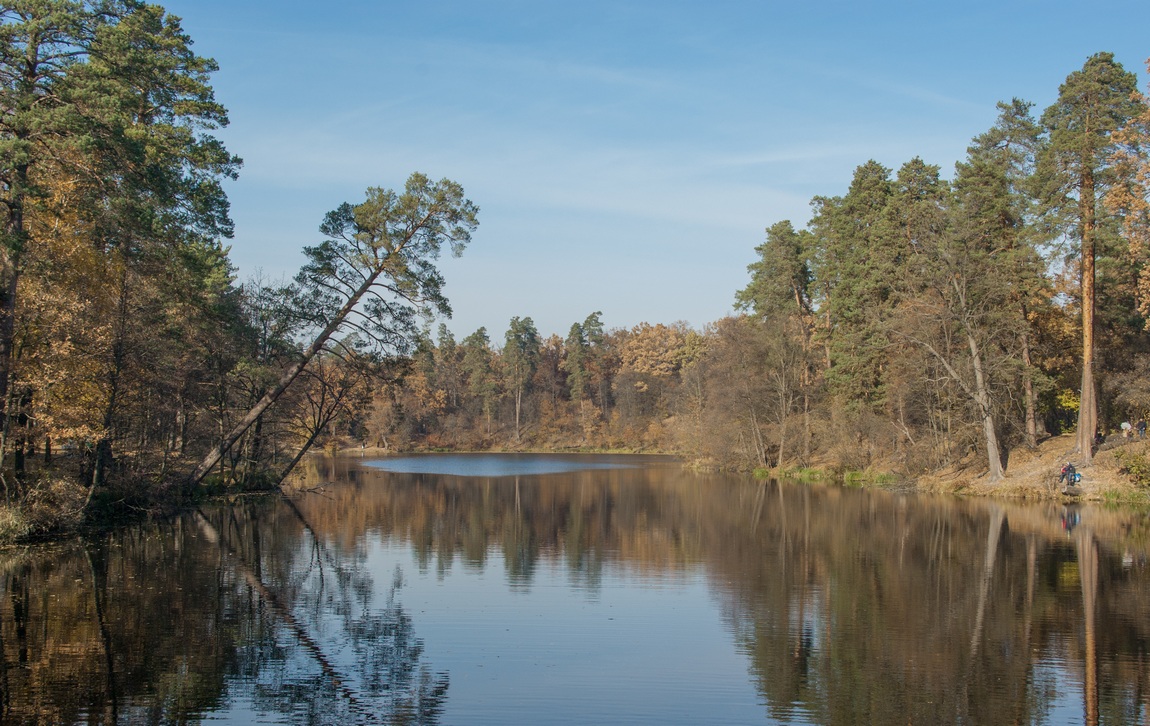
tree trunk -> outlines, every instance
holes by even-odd
[[[802,462],[803,466],[809,466],[811,457],[812,434],[811,425],[811,392],[814,386],[814,377],[810,360],[811,350],[807,349],[807,359],[804,364],[803,391],[803,445]]]
[[[379,267],[372,275],[367,276],[359,287],[303,353],[300,359],[284,371],[277,383],[260,400],[201,462],[189,478],[189,484],[194,485],[198,484],[216,464],[222,460],[224,455],[259,417],[279,398],[301,373],[306,365],[315,357],[355,307],[366,292],[372,287],[383,270]]]
[[[104,412],[102,434],[95,446],[93,468],[84,508],[90,503],[93,491],[105,485],[109,468],[113,460],[111,433],[116,409],[119,404],[119,386],[126,356],[126,335],[129,297],[126,266],[121,274],[117,318],[114,333],[115,337],[112,348],[112,364],[108,374],[108,400]]]
[[[5,281],[3,292],[0,296],[0,404],[3,408],[0,413],[3,418],[3,424],[0,428],[0,468],[2,468],[7,451],[11,428],[8,418],[10,412],[9,391],[14,333],[16,291],[18,276],[12,255],[7,255],[4,264]]]
[[[1083,362],[1077,436],[1077,446],[1082,458],[1082,466],[1092,466],[1094,439],[1098,424],[1094,370],[1095,254],[1095,192],[1093,171],[1086,165],[1081,179],[1080,200],[1082,259],[1080,285],[1081,291]]]
[[[286,479],[311,448],[323,427],[321,427],[312,431],[304,445],[298,450],[291,460],[281,472],[277,476],[276,485],[281,486]]]
[[[281,471],[276,480],[276,485],[281,485],[311,448],[320,433],[327,429],[338,413],[342,403],[347,394],[347,389],[341,391],[331,391],[332,402],[325,413],[324,409],[327,391],[325,383],[324,394],[319,402],[316,417],[313,421],[306,441],[293,457],[286,467]]]
[[[748,408],[750,416],[752,443],[755,449],[755,453],[759,466],[768,466],[765,441],[763,439],[761,431],[757,420],[757,416],[752,405],[748,404]]]
[[[1025,411],[1025,421],[1026,443],[1029,449],[1037,448],[1038,431],[1037,410],[1037,402],[1034,390],[1032,377],[1034,369],[1031,356],[1028,327],[1028,315],[1024,302],[1021,307],[1023,330],[1020,340],[1023,366],[1023,383]]]
[[[982,361],[978,344],[974,336],[968,332],[967,337],[972,359],[972,365],[975,377],[975,398],[980,410],[982,420],[988,464],[988,482],[998,482],[1003,476],[1002,460],[993,414],[992,399],[984,374]]]
[[[187,398],[181,394],[176,415],[176,440],[173,445],[173,449],[178,452],[182,457],[186,452],[186,445],[189,422],[187,414]]]
[[[781,405],[778,444],[779,447],[776,464],[777,468],[782,469],[784,465],[786,438],[787,417],[789,412],[789,406],[785,405],[788,400],[787,396],[782,396],[784,403]]]
[[[522,395],[522,387],[517,387],[515,395],[515,442],[516,444],[520,443],[520,419]]]
[[[15,337],[15,319],[19,277],[21,272],[23,252],[27,236],[24,219],[24,205],[27,192],[29,169],[28,164],[19,164],[14,169],[7,207],[8,217],[4,232],[6,237],[0,271],[3,275],[3,286],[0,292],[0,405],[3,424],[0,428],[0,470],[2,470],[8,450],[11,431],[11,402],[9,398]]]
[[[263,447],[263,417],[259,417],[253,425],[251,434],[242,463],[242,480],[248,484],[252,482],[257,471]]]

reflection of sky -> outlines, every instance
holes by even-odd
[[[1067,724],[1081,724],[1086,722],[1084,707],[1086,696],[1080,673],[1081,664],[1075,662],[1075,651],[1079,650],[1079,645],[1062,636],[1054,639],[1051,645],[1035,652],[1031,679],[1034,684],[1034,689],[1045,698],[1036,700],[1036,711],[1032,723]]]
[[[406,543],[377,540],[370,548],[368,565],[378,581],[388,581],[398,565],[405,577],[398,596],[424,646],[423,661],[432,671],[450,673],[444,724],[582,724],[589,723],[732,724],[769,723],[745,662],[724,626],[719,606],[709,591],[702,567],[651,576],[607,566],[599,588],[590,591],[574,581],[562,561],[541,559],[526,589],[511,586],[502,554],[493,548],[481,569],[454,560],[445,571],[421,568]]]
[[[436,454],[423,456],[408,456],[364,461],[362,465],[395,473],[412,473],[460,476],[495,477],[567,473],[585,470],[628,468],[637,465],[622,458],[597,456],[593,457],[542,455],[522,455],[488,454],[456,455]]]

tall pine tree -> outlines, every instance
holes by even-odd
[[[1082,370],[1077,437],[1077,445],[1084,465],[1092,464],[1094,435],[1098,425],[1098,406],[1095,364],[1096,340],[1096,262],[1099,248],[1100,218],[1108,213],[1100,203],[1108,189],[1121,181],[1115,177],[1120,167],[1113,164],[1115,147],[1112,135],[1139,113],[1139,106],[1133,95],[1137,89],[1136,77],[1115,61],[1112,53],[1098,53],[1088,59],[1081,70],[1071,73],[1060,87],[1058,99],[1044,112],[1041,121],[1048,133],[1048,142],[1040,153],[1038,172],[1043,185],[1045,209],[1052,228],[1066,235],[1078,245],[1082,341]]]

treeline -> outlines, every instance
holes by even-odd
[[[458,342],[444,324],[439,326],[436,341],[424,334],[401,380],[380,390],[369,414],[348,421],[346,432],[376,446],[388,448],[507,449],[629,449],[662,450],[674,448],[675,416],[683,408],[684,382],[695,368],[703,337],[685,325],[642,324],[631,329],[605,330],[598,311],[572,326],[567,336],[542,337],[530,317],[511,319],[508,330],[495,342],[484,327]]]
[[[426,335],[407,379],[388,390],[366,426],[383,445],[463,448],[574,447],[672,450],[732,467],[801,466],[814,462],[856,469],[883,466],[914,474],[979,458],[991,481],[1003,477],[1010,449],[1068,429],[1079,431],[1080,462],[1089,463],[1098,434],[1150,412],[1147,317],[1150,306],[1150,270],[1147,266],[1150,112],[1135,80],[1109,53],[1099,53],[1066,79],[1054,104],[1037,116],[1030,102],[1001,103],[995,125],[974,139],[948,181],[937,167],[915,157],[894,171],[872,160],[859,166],[845,195],[812,199],[813,217],[804,230],[784,220],[769,227],[747,286],[736,294],[742,315],[718,321],[699,333],[680,325],[647,325],[605,332],[597,313],[572,326],[567,336],[541,339],[530,318],[515,318],[501,341],[480,330],[458,343],[442,327],[435,342]]]
[[[322,241],[305,249],[306,264],[289,284],[237,283],[224,241],[234,231],[223,185],[242,165],[212,134],[229,122],[208,81],[217,64],[195,54],[178,21],[157,6],[130,0],[15,0],[0,3],[0,440],[0,536],[21,536],[104,507],[143,507],[200,490],[201,485],[264,486],[277,482],[295,465],[337,413],[366,408],[379,381],[395,377],[425,314],[449,312],[435,260],[444,246],[458,254],[469,240],[478,212],[456,183],[413,174],[400,191],[370,188],[362,204],[342,204],[321,224]]]

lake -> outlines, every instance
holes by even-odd
[[[1150,520],[1145,512],[1053,503],[1024,504],[772,481],[694,472],[663,456],[473,455],[310,459],[292,497],[242,497],[159,522],[58,543],[0,550],[0,701],[4,723],[569,724],[1135,724],[1150,721]]]

